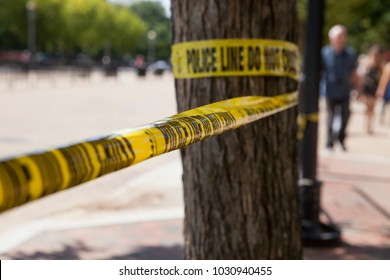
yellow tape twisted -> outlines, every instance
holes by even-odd
[[[7,159],[0,161],[0,212],[43,196],[86,182],[103,175],[129,166],[152,157],[180,148],[209,137],[214,136],[265,117],[287,109],[296,105],[298,93],[293,92],[275,97],[265,97],[257,96],[241,97],[219,102],[193,109],[153,123],[133,129],[115,132],[105,136],[88,140],[84,142],[26,155]]]

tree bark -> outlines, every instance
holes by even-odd
[[[233,131],[192,145],[182,150],[183,175],[185,210],[184,233],[184,254],[186,259],[298,259],[302,257],[298,195],[296,125],[297,109],[293,108]],[[172,11],[174,43],[202,40],[232,38],[264,38],[297,42],[298,38],[297,29],[296,2],[288,0],[273,1],[258,0],[171,0]],[[176,79],[175,84],[179,112],[214,102],[240,96],[253,95],[273,96],[297,89],[297,83],[288,78],[249,76],[247,77],[221,77],[190,79]]]

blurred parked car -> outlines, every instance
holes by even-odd
[[[23,64],[29,63],[31,61],[32,57],[31,53],[27,50],[23,50],[25,51],[1,51],[0,54],[0,62],[6,63]]]
[[[92,71],[93,65],[94,65],[94,61],[88,56],[84,54],[80,53],[78,54],[77,54],[75,62],[74,61],[75,65],[74,65],[78,71],[79,75],[83,77],[89,77]]]
[[[166,71],[170,71],[172,70],[172,66],[167,62],[163,60],[159,60],[150,64],[147,68],[148,71],[152,71],[154,75],[161,75]]]

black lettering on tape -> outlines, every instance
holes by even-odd
[[[249,46],[248,49],[248,70],[250,71],[254,70],[252,69],[260,70],[261,66],[261,51],[260,47],[257,46],[253,47]]]
[[[221,69],[223,72],[238,71],[242,71],[244,70],[243,61],[244,55],[243,57],[243,52],[244,48],[241,46],[237,47],[221,47],[220,50]]]
[[[186,50],[187,60],[187,69],[188,73],[205,73],[214,72],[217,70],[216,67],[216,48],[212,47],[214,48],[208,48],[192,49]]]
[[[276,47],[265,47],[264,49],[265,65],[265,69],[269,71],[278,71],[281,69],[281,65],[279,57],[279,53],[280,49]]]
[[[297,56],[296,52],[291,50],[285,49],[283,49],[282,52],[283,65],[284,71],[290,74],[295,75],[297,74],[296,64],[297,60]]]

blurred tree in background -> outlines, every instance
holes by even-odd
[[[325,0],[325,6],[324,44],[328,43],[327,35],[329,28],[335,24],[344,24],[348,29],[349,36],[348,37],[349,42],[358,52],[365,52],[372,44],[379,44],[386,49],[390,49],[390,1],[376,0],[366,1],[368,0],[350,0],[346,1],[332,0]],[[298,0],[298,9],[300,13],[300,19],[303,20],[306,18],[306,14],[307,0]]]
[[[18,49],[26,48],[27,44],[27,24],[26,5],[26,1],[16,0],[0,0],[0,49],[11,49],[20,48]]]
[[[170,55],[171,37],[171,22],[160,2],[140,1],[128,7],[112,4],[105,0],[34,0],[36,7],[36,49],[47,54],[72,55],[81,52],[93,56],[112,54],[117,56],[142,54],[147,58],[150,41],[147,36],[148,31],[152,30],[156,32],[156,37],[154,41],[154,59],[168,59]],[[349,42],[356,50],[361,52],[365,51],[373,44],[377,43],[390,50],[390,1],[374,0],[370,1],[360,0],[339,1],[335,0],[326,0],[324,35],[324,44],[328,43],[327,32],[331,25],[338,23],[346,25],[349,31]],[[27,48],[27,21],[26,0],[0,0],[0,50],[22,50]],[[298,5],[301,21],[305,21],[307,0],[299,0]]]
[[[109,48],[110,53],[120,56],[133,53],[137,45],[147,31],[147,25],[136,15],[126,7],[110,4],[105,0],[34,0],[36,7],[36,50],[51,54],[56,53],[71,55],[81,52],[93,56],[103,53],[105,49]],[[21,50],[27,48],[27,13],[26,6],[27,0],[0,0],[0,50]]]
[[[166,15],[165,10],[161,3],[157,2],[147,1],[139,1],[130,6],[130,9],[144,21],[147,25],[149,31],[156,31],[155,48],[155,59],[163,59],[167,60],[170,56],[171,42],[172,38],[171,31],[171,22],[170,18]],[[140,43],[137,47],[137,52],[147,57],[148,51],[148,41],[147,34],[144,34],[144,36]]]

